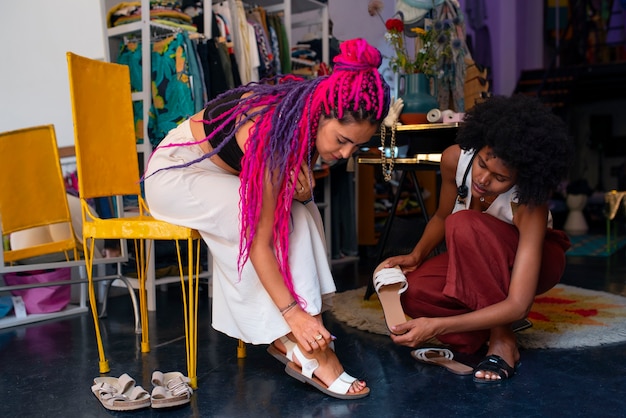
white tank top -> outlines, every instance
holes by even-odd
[[[514,211],[518,204],[518,189],[515,184],[511,189],[504,193],[500,194],[484,212],[489,214],[509,224],[513,224]],[[468,167],[471,163],[474,150],[461,150],[461,154],[457,165],[456,176],[456,182],[457,186],[461,186],[465,172]],[[464,203],[457,201],[452,212],[453,213],[463,210],[469,209],[472,197],[471,190],[472,167],[469,168],[465,184],[469,193]],[[552,228],[552,217],[550,212],[548,212],[548,227]]]

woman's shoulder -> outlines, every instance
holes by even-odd
[[[448,166],[456,168],[462,151],[459,145],[455,144],[448,147],[442,152],[441,161],[441,166],[444,167],[448,167]]]

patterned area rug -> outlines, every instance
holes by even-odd
[[[518,332],[518,341],[523,348],[569,348],[586,347],[626,341],[626,297],[560,284],[549,291],[537,297],[528,317],[533,324],[531,328]],[[336,294],[332,312],[338,320],[358,329],[384,335],[388,334],[380,304],[375,293],[368,301],[364,301],[365,287]]]
[[[606,235],[581,235],[577,236],[569,236],[572,246],[566,253],[567,256],[583,256],[606,257],[614,253],[619,249],[626,246],[626,237],[619,237],[612,247],[610,251],[607,250],[607,240]]]

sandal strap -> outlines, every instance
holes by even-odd
[[[414,350],[416,358],[427,363],[432,360],[426,355],[429,353],[435,353],[439,355],[439,357],[445,358],[451,360],[453,359],[454,355],[450,350],[443,348],[427,348],[423,349],[418,349]]]
[[[293,350],[293,352],[300,363],[301,371],[302,369],[302,374],[310,379],[313,375],[314,371],[319,367],[319,362],[315,359],[310,359],[304,356],[300,349],[296,344]]]
[[[152,384],[155,386],[164,386],[163,382],[164,376],[162,372],[157,370],[155,370],[152,375]]]
[[[129,394],[125,395],[129,400],[137,400],[147,395],[149,396],[149,393],[141,386],[135,386],[130,392]]]
[[[297,344],[289,339],[287,336],[283,336],[279,338],[279,339],[284,346],[286,351],[285,356],[286,356],[288,360],[293,361],[293,356],[294,348],[297,347]]]
[[[173,396],[176,397],[184,395],[188,398],[192,395],[193,390],[189,385],[190,379],[179,372],[175,372],[163,373],[157,370],[152,373],[152,382],[154,386],[152,393],[152,397],[165,398]]]
[[[131,376],[126,373],[123,373],[118,379],[118,383],[119,387],[118,388],[121,393],[125,393],[126,392],[135,385],[135,381]]]
[[[375,290],[378,292],[381,287],[383,286],[395,284],[402,283],[402,287],[398,290],[399,295],[408,289],[408,283],[405,276],[402,272],[400,268],[392,267],[394,268],[384,268],[378,271],[374,276],[374,282]]]
[[[167,389],[171,392],[173,396],[178,396],[185,395],[189,398],[193,392],[193,391],[185,380],[182,376],[178,376],[168,381],[167,385]]]
[[[146,395],[150,395],[140,386],[134,386],[130,391],[126,390],[125,392],[121,392],[118,387],[105,382],[95,384],[91,387],[92,391],[98,395],[98,397],[105,401],[111,406],[115,401],[132,401],[137,400]]]
[[[475,367],[474,371],[487,371],[498,374],[502,379],[510,378],[515,373],[515,369],[509,365],[506,361],[499,356],[494,354],[493,354],[486,357]]]
[[[343,372],[329,387],[328,385],[328,390],[339,394],[347,394],[354,381],[358,380],[345,372]]]

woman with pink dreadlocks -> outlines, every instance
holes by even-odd
[[[315,204],[311,203],[313,181],[311,168],[318,156],[326,162],[350,157],[358,147],[371,139],[389,109],[389,88],[377,70],[381,62],[380,52],[361,38],[342,42],[331,75],[306,81],[290,75],[279,77],[271,82],[252,83],[224,93],[208,103],[206,108],[171,131],[152,155],[145,177],[146,196],[153,217],[199,230],[213,257],[212,327],[225,334],[252,344],[270,344],[268,352],[285,364],[287,373],[314,386],[328,395],[345,399],[361,398],[370,394],[366,383],[345,373],[333,349],[333,338],[322,322],[321,313],[330,307],[335,286],[327,259],[320,214]]]

